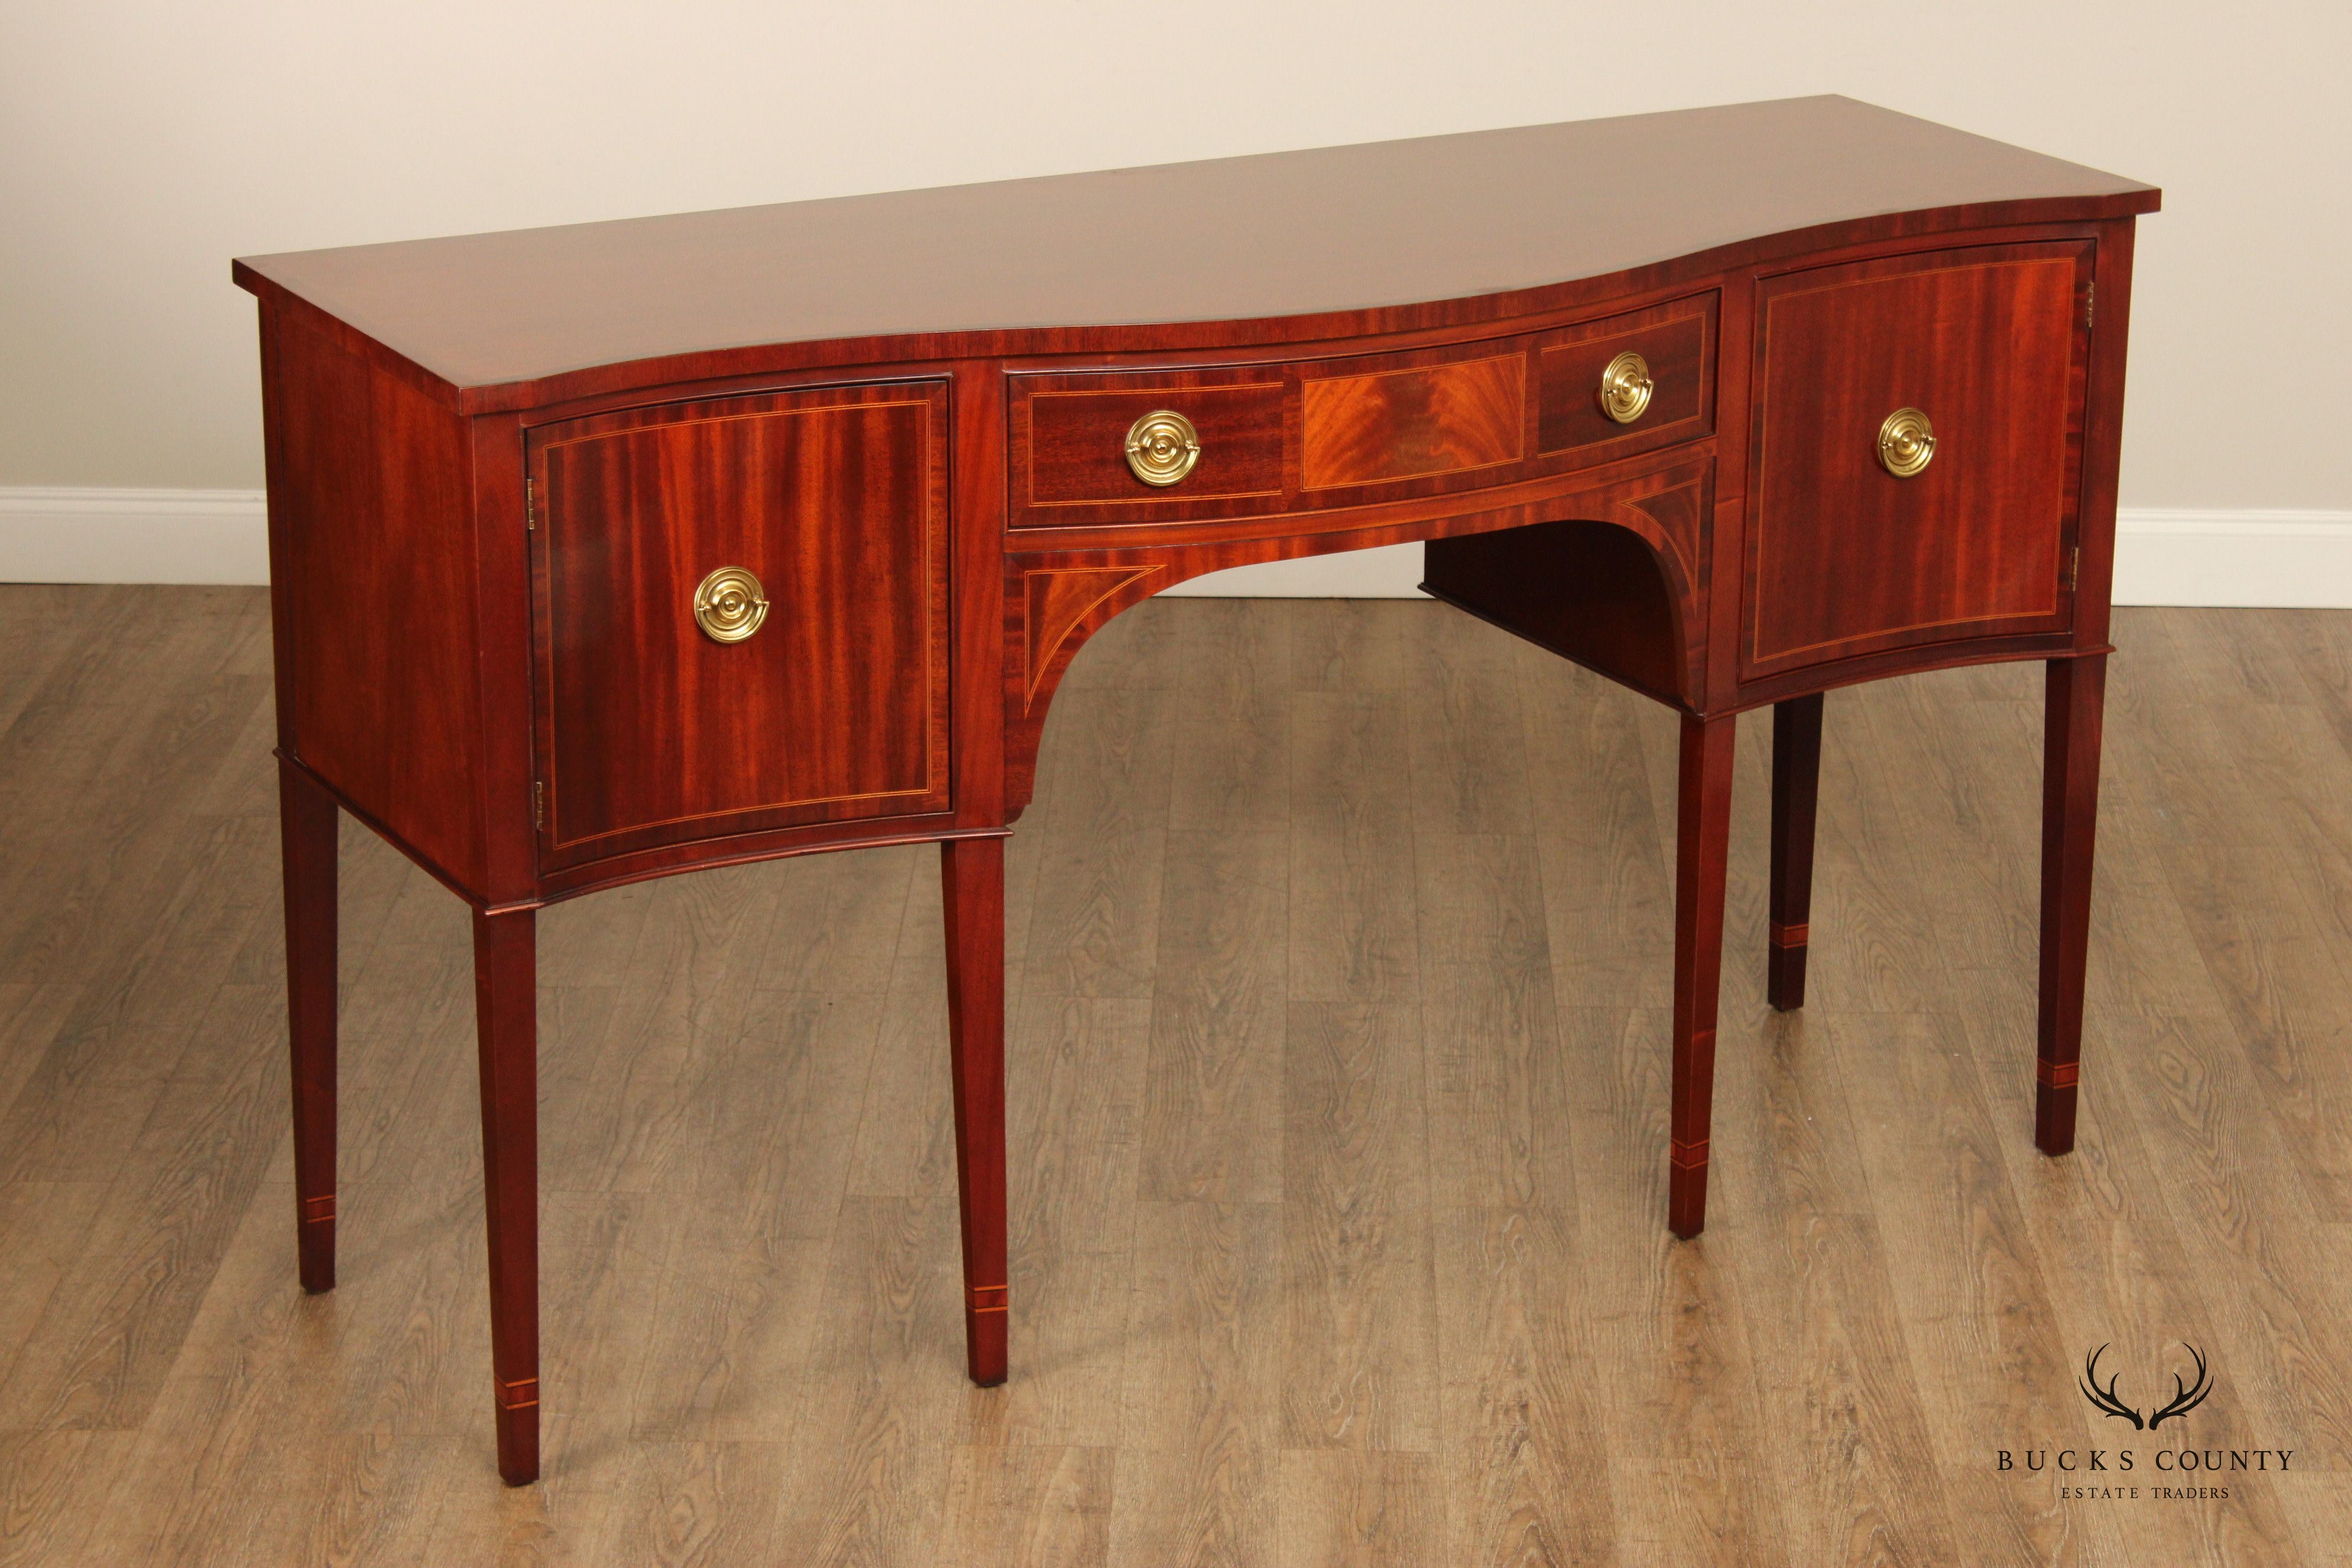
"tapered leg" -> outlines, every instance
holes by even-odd
[[[982,1387],[1001,1384],[1008,1377],[1008,1307],[1003,1054],[1004,981],[1003,942],[1003,839],[947,840],[942,847],[953,1097],[961,1206],[969,1375]]]
[[[474,916],[478,1029],[498,1455],[500,1475],[510,1486],[531,1482],[539,1475],[539,1429],[536,1142],[536,1001],[534,916],[531,910]]]
[[[2035,1142],[2047,1155],[2065,1154],[2074,1148],[2101,745],[2105,655],[2052,660],[2047,666]]]
[[[1695,1237],[1704,1226],[1714,1058],[1724,911],[1736,720],[1728,715],[1710,720],[1683,719],[1680,745],[1669,1212],[1669,1227],[1678,1237]]]
[[[1784,1011],[1801,1008],[1804,999],[1823,701],[1823,694],[1816,693],[1779,702],[1774,707],[1768,998],[1773,1008]]]
[[[303,1289],[314,1293],[331,1290],[335,1285],[335,1203],[337,1119],[338,808],[331,796],[304,773],[281,759],[279,769],[282,851],[299,1271]]]

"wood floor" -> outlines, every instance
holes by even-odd
[[[2125,612],[2113,673],[2079,1152],[2051,1163],[2030,1146],[2041,670],[2001,666],[1831,694],[1810,1007],[1784,1018],[1762,1003],[1768,722],[1742,726],[1709,1231],[1688,1246],[1664,1231],[1674,720],[1663,710],[1430,604],[1159,601],[1124,616],[1081,658],[1055,708],[1036,803],[1012,843],[1013,1381],[984,1393],[962,1382],[936,855],[894,848],[689,876],[559,906],[541,924],[547,1481],[510,1492],[493,1472],[467,924],[457,901],[359,828],[345,832],[341,1288],[307,1300],[294,1281],[266,605],[258,590],[0,588],[0,1564],[730,1564],[2279,1563],[2352,1561],[2352,616],[2279,612]],[[2075,1387],[2089,1350],[2143,1411],[2168,1394],[2187,1341],[2213,1366],[2210,1399],[2153,1433],[2098,1415]],[[2158,1473],[2183,1449],[2219,1456],[2221,1475]],[[2138,1485],[2138,1497],[2062,1497],[2060,1483]],[[2046,1468],[2097,1447],[2105,1472]]]

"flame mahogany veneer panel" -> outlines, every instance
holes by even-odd
[[[1762,284],[1758,312],[1758,387],[1743,673],[1751,677],[1889,647],[1984,634],[2061,630],[2069,622],[2073,589],[2061,584],[2074,533],[2074,477],[2079,466],[2094,247],[2072,243],[1939,251],[1795,273]],[[1881,422],[1906,405],[1927,414],[1937,445],[1923,472],[1899,479],[1881,467],[1875,447]]]
[[[685,838],[715,837],[766,826],[943,810],[949,803],[945,385],[936,381],[663,405],[544,426],[529,439],[536,496],[542,849],[550,865]],[[747,640],[722,645],[701,631],[691,608],[698,583],[721,565],[751,570],[771,604],[764,622]]]

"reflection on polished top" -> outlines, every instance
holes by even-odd
[[[242,267],[370,336],[457,390],[526,381],[619,362],[768,343],[1304,315],[1501,294],[1644,266],[1757,237],[1894,213],[2091,196],[2144,197],[2121,210],[2152,210],[2152,186],[1840,97],[1817,97],[1146,167],[245,258]]]

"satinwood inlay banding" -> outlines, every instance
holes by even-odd
[[[2038,1083],[2054,1089],[2071,1089],[2077,1085],[2080,1070],[2078,1062],[2055,1063],[2037,1058],[2036,1074]]]

